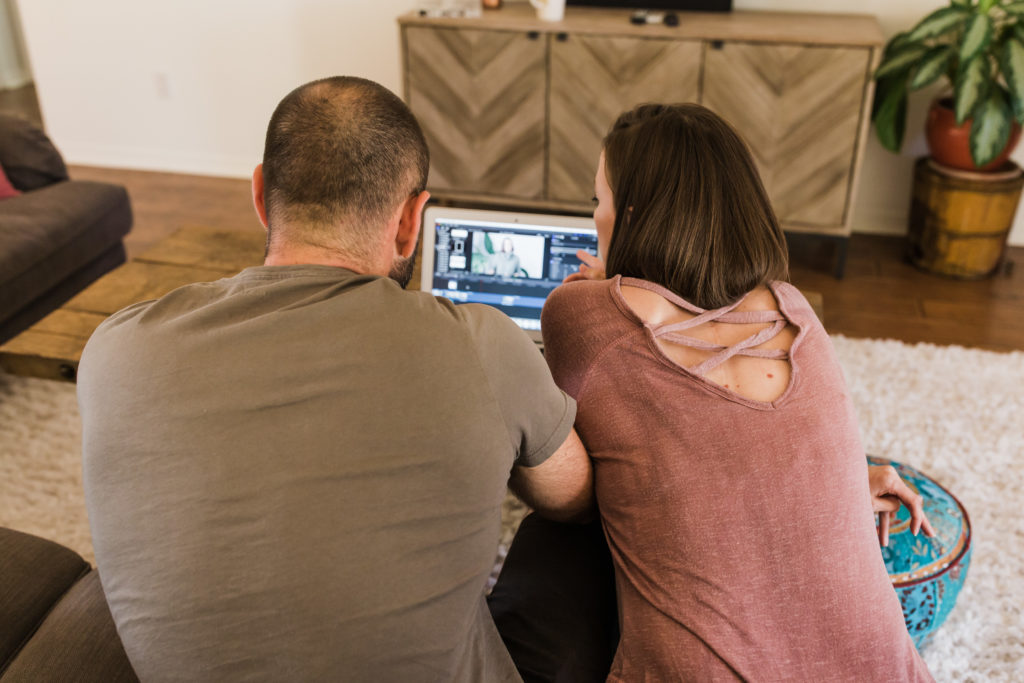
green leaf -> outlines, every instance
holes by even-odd
[[[884,101],[887,97],[889,92],[896,87],[905,87],[905,82],[902,78],[894,77],[880,80],[876,83],[873,95],[871,115],[872,122],[874,122],[878,115]]]
[[[920,22],[911,32],[907,40],[911,42],[916,42],[941,35],[961,26],[971,14],[968,9],[958,6],[948,6],[931,13]]]
[[[924,46],[911,46],[897,52],[884,60],[875,73],[874,78],[879,79],[894,75],[905,75],[917,62],[922,57],[926,54],[927,50]]]
[[[1014,115],[1017,121],[1024,123],[1024,42],[1015,37],[1007,38],[1003,48],[1000,63],[1002,73],[1010,94]]]
[[[484,233],[484,248],[488,254],[494,254],[494,247],[489,233]]]
[[[987,97],[978,104],[973,113],[969,144],[972,157],[976,165],[980,167],[986,165],[998,156],[1005,148],[1011,132],[1011,114],[1004,91],[997,87],[991,89]]]
[[[1017,2],[1012,2],[1001,7],[1006,13],[1013,15],[1018,15],[1016,16],[1024,15],[1024,2],[1019,1]]]
[[[872,122],[874,122],[878,115],[884,101],[891,90],[896,87],[905,87],[905,80],[898,77],[890,77],[890,78],[879,80],[876,84],[873,95],[871,115]]]
[[[907,44],[907,39],[909,36],[909,32],[900,32],[893,36],[886,44],[883,53],[883,60],[898,51]]]
[[[983,100],[987,92],[990,80],[987,55],[980,55],[968,63],[962,70],[954,89],[956,119],[957,125],[962,125],[965,120],[970,117],[972,111],[979,101]]]
[[[872,117],[878,139],[885,148],[893,152],[899,152],[902,146],[906,128],[907,102],[908,96],[905,78],[893,77],[878,82],[875,94]]]
[[[927,86],[941,76],[945,74],[952,52],[949,46],[943,45],[931,48],[920,61],[916,71],[910,82],[910,89],[915,90]]]
[[[961,44],[960,53],[960,63],[966,63],[985,50],[991,42],[993,30],[991,19],[987,14],[977,14],[970,19]]]

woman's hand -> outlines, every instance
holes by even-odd
[[[906,505],[911,514],[911,532],[916,536],[922,528],[926,536],[933,537],[935,533],[923,510],[922,497],[910,489],[892,466],[869,466],[869,487],[871,492],[873,509],[878,515],[878,535],[881,546],[887,546],[890,525],[895,518],[901,504]]]
[[[602,280],[606,278],[605,264],[603,260],[587,251],[581,249],[576,251],[576,256],[580,259],[581,263],[578,273],[572,273],[563,280],[563,284],[566,283],[579,280]]]

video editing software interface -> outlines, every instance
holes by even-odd
[[[547,296],[568,275],[578,270],[580,261],[576,254],[579,248],[597,254],[597,237],[595,231],[575,228],[441,218],[434,223],[436,231],[432,293],[460,303],[481,303],[491,305],[503,311],[523,329],[540,330],[540,311]]]

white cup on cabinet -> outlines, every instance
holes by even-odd
[[[538,18],[543,21],[555,22],[560,21],[564,18],[566,0],[530,0],[531,5],[536,9]]]

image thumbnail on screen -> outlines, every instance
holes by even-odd
[[[480,231],[474,231],[472,238],[472,252],[470,270],[474,274],[492,275],[504,278],[524,278],[539,279],[543,277],[543,267],[545,242],[544,237],[539,236]]]

